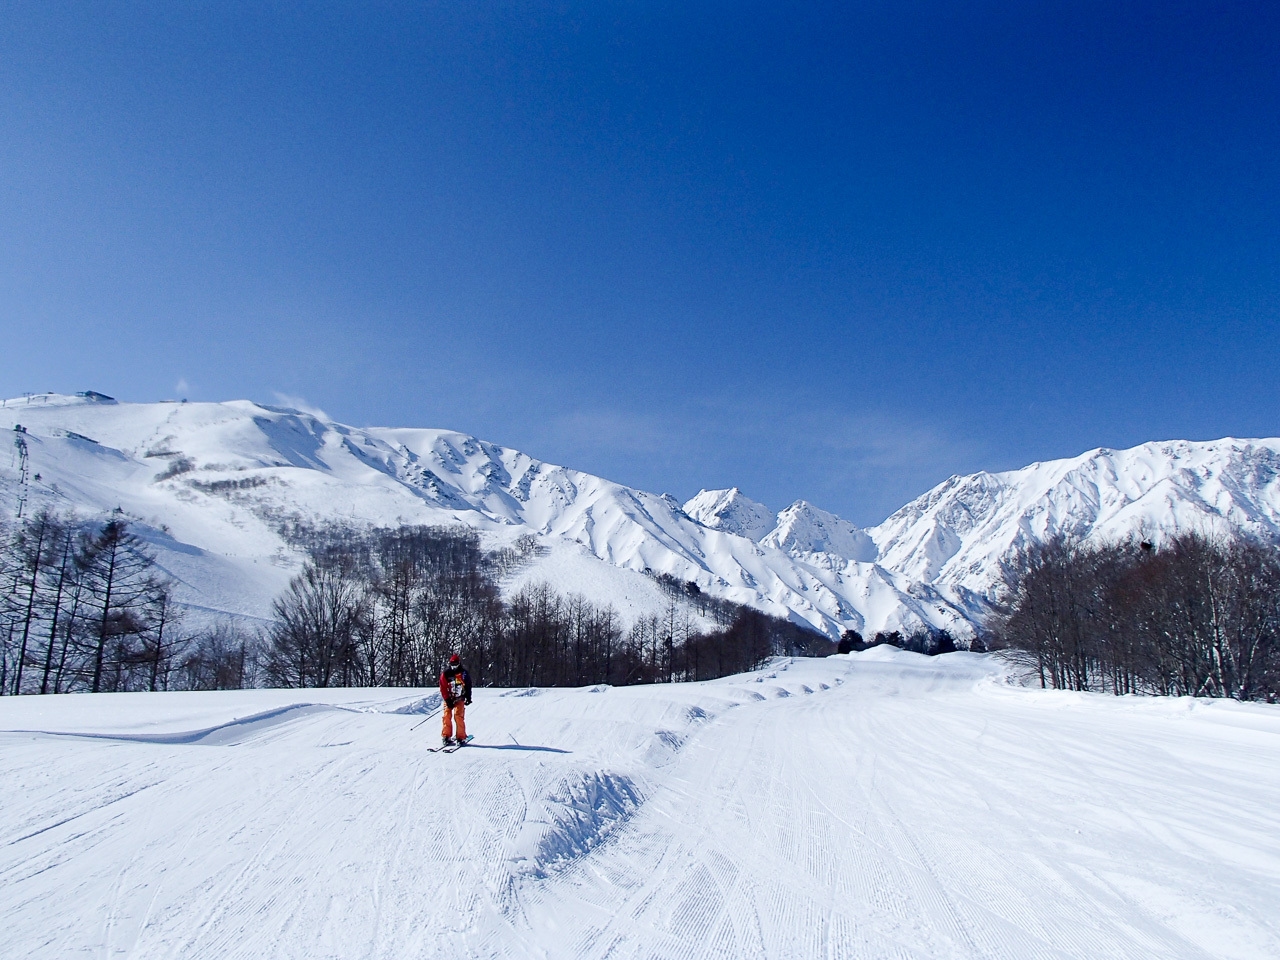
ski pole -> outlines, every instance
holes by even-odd
[[[425,717],[411,728],[411,732],[415,730],[429,719],[430,719],[439,711],[438,710],[434,710]]]

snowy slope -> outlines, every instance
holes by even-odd
[[[703,591],[808,623],[834,636],[845,627],[910,630],[925,624],[966,632],[963,616],[929,589],[919,589],[876,567],[832,554],[794,556],[785,549],[698,522],[670,497],[653,495],[448,430],[354,428],[298,412],[243,401],[199,404],[114,404],[73,397],[50,396],[6,403],[0,413],[25,428],[31,463],[31,502],[101,514],[118,507],[144,524],[164,566],[186,585],[186,599],[195,605],[261,618],[300,562],[282,533],[292,525],[339,521],[358,524],[463,523],[476,527],[496,545],[533,532],[549,547],[544,558],[521,574],[524,581],[543,574],[563,592],[575,591],[618,607],[624,617],[661,607],[662,597],[645,574],[665,573],[698,584]],[[0,492],[11,509],[19,494],[15,469],[0,467]]]
[[[698,684],[549,690],[479,690],[467,717],[477,741],[453,756],[427,752],[437,738],[432,691],[326,690],[0,698],[0,918],[6,956],[36,959],[69,957],[494,958],[930,958],[1272,958],[1280,955],[1280,841],[1274,828],[1280,793],[1280,708],[1257,704],[1098,696],[1007,686],[996,661],[973,653],[930,658],[883,648],[828,660],[780,661],[755,674]]]

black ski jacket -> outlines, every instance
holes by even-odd
[[[471,680],[465,667],[446,667],[441,673],[439,683],[442,698],[446,707],[452,707],[456,701],[461,700],[467,705],[471,704],[472,697]]]

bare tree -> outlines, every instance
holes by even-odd
[[[368,603],[363,584],[352,564],[331,559],[325,563],[308,562],[300,574],[292,580],[286,593],[274,602],[275,622],[271,630],[267,671],[270,678],[281,685],[294,687],[344,685],[353,681],[360,673],[358,655],[363,631],[368,627]]]
[[[60,535],[59,522],[46,510],[41,510],[18,529],[12,545],[13,562],[13,584],[6,606],[7,619],[16,626],[20,624],[11,693],[21,694],[23,673],[27,660],[33,625],[37,618],[40,586],[46,563],[50,560],[50,548]]]
[[[1088,545],[1059,538],[1029,549],[1011,567],[1011,600],[991,626],[996,647],[1036,668],[1042,685],[1080,690],[1227,697],[1242,699],[1274,698],[1280,685],[1280,549],[1244,538],[1224,539],[1189,533],[1168,538],[1158,549],[1150,540]]]
[[[127,521],[112,517],[87,544],[83,575],[94,613],[93,668],[91,692],[100,692],[105,678],[112,689],[122,689],[124,672],[136,659],[135,643],[148,628],[152,607],[158,603],[161,591],[153,572],[154,558],[141,540],[129,531]],[[112,667],[112,677],[106,677],[105,669]]]

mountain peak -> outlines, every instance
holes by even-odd
[[[1154,441],[1126,449],[1100,447],[1071,458],[1035,463],[1017,470],[951,478],[900,509],[870,532],[880,547],[880,562],[914,580],[989,595],[1003,559],[1024,544],[1061,533],[1116,540],[1140,531],[1154,534],[1193,530],[1242,530],[1267,540],[1280,541],[1280,440],[1241,440],[1225,438],[1213,441]]]
[[[724,532],[738,535],[757,542],[774,528],[776,518],[768,507],[747,497],[736,487],[718,490],[703,490],[683,505],[685,513],[704,526]]]
[[[778,515],[776,528],[761,541],[766,545],[774,546],[790,554],[827,553],[852,561],[868,562],[876,560],[877,548],[871,538],[860,528],[836,515],[816,507],[804,500],[798,500]]]

